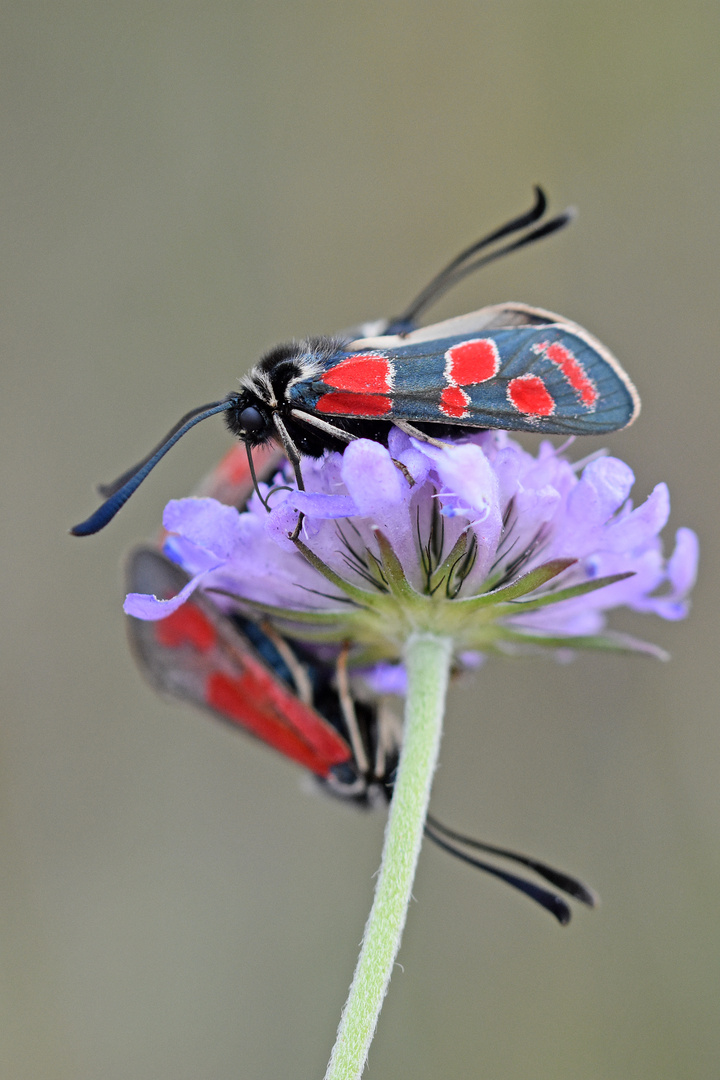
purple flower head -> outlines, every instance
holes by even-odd
[[[209,498],[176,500],[167,505],[165,553],[190,574],[189,584],[171,601],[134,593],[125,602],[126,613],[145,619],[160,619],[178,608],[197,587],[207,591],[224,609],[260,610],[274,618],[282,630],[322,649],[336,650],[340,641],[354,642],[353,662],[371,669],[370,682],[379,687],[402,685],[387,666],[398,662],[409,633],[427,631],[452,636],[459,664],[476,667],[484,653],[528,646],[565,650],[579,647],[652,648],[605,630],[608,610],[620,606],[674,620],[685,616],[696,571],[698,548],[694,532],[678,529],[674,552],[666,560],[659,535],[669,516],[669,491],[661,483],[638,508],[628,498],[635,478],[625,462],[599,455],[577,465],[545,441],[534,457],[503,432],[485,432],[460,443],[432,446],[393,429],[387,447],[369,440],[352,441],[344,452],[302,461],[305,491],[299,491],[288,467],[260,489],[270,511],[255,494],[242,512]]]

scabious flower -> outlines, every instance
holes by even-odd
[[[669,494],[661,482],[638,508],[629,499],[634,477],[630,467],[615,457],[597,455],[575,464],[546,441],[534,457],[504,432],[488,432],[439,448],[392,429],[388,447],[366,440],[353,441],[343,453],[302,461],[305,491],[299,491],[288,467],[260,489],[267,506],[254,494],[244,512],[207,498],[174,500],[165,508],[166,553],[192,577],[180,594],[168,600],[132,593],[124,609],[136,617],[157,620],[177,609],[197,587],[209,591],[216,603],[230,610],[245,602],[275,617],[283,630],[327,649],[344,640],[354,643],[352,658],[378,690],[402,690],[402,674],[396,669],[409,633],[427,632],[450,636],[459,666],[476,667],[485,653],[530,648],[625,648],[662,653],[650,645],[606,630],[607,611],[621,606],[671,619],[684,618],[696,572],[697,540],[691,529],[678,529],[673,554],[664,558],[660,534],[669,517]]]

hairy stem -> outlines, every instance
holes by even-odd
[[[327,1071],[325,1080],[358,1080],[362,1073],[402,937],[421,843],[433,776],[437,764],[452,647],[450,639],[427,634],[416,634],[409,639],[405,649],[408,683],[403,744],[386,830],[381,864],[372,908],[366,925],[359,958]]]

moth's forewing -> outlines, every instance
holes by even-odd
[[[141,671],[157,690],[192,703],[253,735],[322,778],[327,778],[334,767],[351,763],[350,747],[338,732],[312,707],[303,703],[272,666],[262,658],[246,634],[205,597],[196,594],[173,614],[162,620],[150,621],[128,618],[130,645]],[[130,555],[127,572],[128,591],[152,594],[163,598],[174,596],[188,580],[183,571],[152,547],[140,547]]]
[[[550,312],[517,303],[498,305],[401,335],[359,339],[341,348],[308,378],[297,382],[288,390],[291,403],[308,413],[330,418],[372,418],[413,423],[455,425],[460,435],[476,429],[495,428],[553,434],[602,434],[628,426],[638,416],[640,402],[633,384],[609,350],[583,328]]]

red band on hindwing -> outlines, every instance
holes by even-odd
[[[202,653],[211,649],[216,641],[216,631],[209,619],[197,607],[190,603],[186,603],[176,611],[165,618],[155,623],[155,634],[159,645],[168,648],[179,648],[185,645],[190,645]]]
[[[508,399],[513,406],[520,412],[526,415],[540,417],[552,415],[556,406],[554,400],[540,377],[532,375],[524,375],[513,379],[509,382],[507,391]]]
[[[589,408],[594,408],[599,396],[596,386],[588,376],[583,366],[577,359],[570,349],[558,342],[553,343],[543,342],[533,346],[533,351],[539,354],[545,354],[549,360],[557,366],[571,387],[578,395],[582,404]]]

